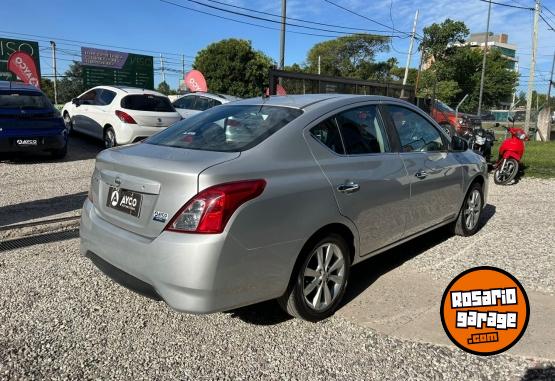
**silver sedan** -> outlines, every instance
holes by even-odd
[[[193,313],[212,313],[276,298],[289,314],[309,320],[319,320],[330,316],[340,305],[353,265],[440,226],[449,225],[455,234],[467,236],[476,233],[487,193],[487,166],[482,158],[468,149],[464,141],[456,137],[451,140],[433,120],[419,109],[404,101],[384,97],[322,94],[249,99],[213,108],[176,124],[139,144],[106,150],[98,154],[88,197],[83,208],[81,224],[81,251],[106,273],[119,282],[136,290],[162,299],[176,310]]]

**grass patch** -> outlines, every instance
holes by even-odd
[[[526,147],[522,162],[524,165],[524,177],[555,178],[555,141],[546,142],[534,141],[525,142]],[[492,149],[492,157],[496,158],[498,153],[498,149],[503,140],[503,136],[497,136],[497,140]]]

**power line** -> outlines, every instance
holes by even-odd
[[[389,33],[389,31],[381,30],[365,29],[363,28],[349,27],[338,25],[319,22],[301,19],[287,16],[289,17],[284,17],[288,20],[303,22],[312,24],[326,26],[335,28],[355,30],[367,32]],[[260,14],[262,14],[274,17],[281,17],[281,15],[274,14],[269,12],[260,11],[252,9],[231,4],[215,0],[205,0],[210,2],[215,3],[229,7],[240,9]]]
[[[161,2],[185,9],[196,12],[215,17],[248,25],[274,30],[280,30],[279,28],[275,28],[268,26],[235,19],[196,9],[192,8],[166,0],[158,0]],[[281,22],[257,16],[245,14],[243,13],[224,9],[207,4],[204,4],[198,1],[192,0],[185,0],[187,1],[207,7],[219,10],[223,12],[230,13],[250,18],[264,21],[277,24],[281,24]],[[332,33],[349,35],[353,33],[305,26],[297,24],[287,23],[285,24],[289,26],[303,28],[311,30],[323,31]],[[292,33],[315,36],[333,38],[337,38],[337,35],[326,35],[314,33],[287,30],[288,33]],[[399,36],[387,35],[379,35],[383,37],[397,37]]]
[[[410,33],[398,30],[393,27],[387,25],[363,15],[358,13],[354,11],[329,0],[323,0],[326,2],[350,13],[365,19],[379,25],[394,31],[395,32],[403,34],[410,36]]]
[[[532,11],[535,9],[532,7],[520,6],[503,3],[498,2],[494,1],[486,0],[478,0],[483,2],[490,3],[490,2],[493,4],[508,7],[512,8],[528,10]]]
[[[545,23],[549,28],[549,30],[554,31],[555,33],[555,29],[554,28],[540,12],[539,16]]]

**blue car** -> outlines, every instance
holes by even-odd
[[[46,152],[58,159],[66,156],[68,144],[68,133],[63,119],[44,93],[33,86],[18,82],[0,81],[0,153],[33,152]]]

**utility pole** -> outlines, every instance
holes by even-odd
[[[554,54],[551,71],[549,84],[548,86],[547,101],[547,105],[549,109],[551,102],[551,90],[553,82],[553,78],[555,66],[555,52]]]
[[[538,27],[540,12],[540,0],[535,0],[534,23],[533,28],[532,51],[529,78],[527,94],[527,98],[525,124],[524,129],[527,135],[530,127],[531,112],[532,102],[532,94],[534,86],[534,80],[536,60],[537,49]]]
[[[404,95],[405,87],[407,82],[412,53],[415,35],[417,22],[419,13],[419,10],[417,9],[414,20],[409,47],[406,64],[404,76],[402,84],[403,84],[400,97],[404,99],[405,93]]]
[[[483,94],[484,80],[485,78],[486,60],[488,48],[489,32],[491,9],[492,5],[491,0],[489,0],[488,9],[487,19],[487,23],[485,39],[485,45],[483,55],[482,68],[480,86],[479,94],[478,109],[477,113],[480,118],[481,115],[481,109]]]
[[[54,99],[54,103],[57,104],[58,103],[57,96],[57,79],[56,58],[56,45],[54,41],[50,41],[51,48],[52,52],[52,60],[53,76],[54,80],[53,81]]]
[[[185,56],[183,53],[181,58],[182,64],[182,77],[184,80],[185,76]]]
[[[318,75],[322,74],[321,73],[321,57],[319,54],[318,59]]]
[[[286,0],[282,0],[281,15],[281,24],[280,45],[280,54],[279,69],[283,71],[284,65],[285,43],[286,18]]]
[[[160,54],[160,60],[161,70],[162,78],[162,82],[165,82],[165,73],[163,57],[161,53]]]

